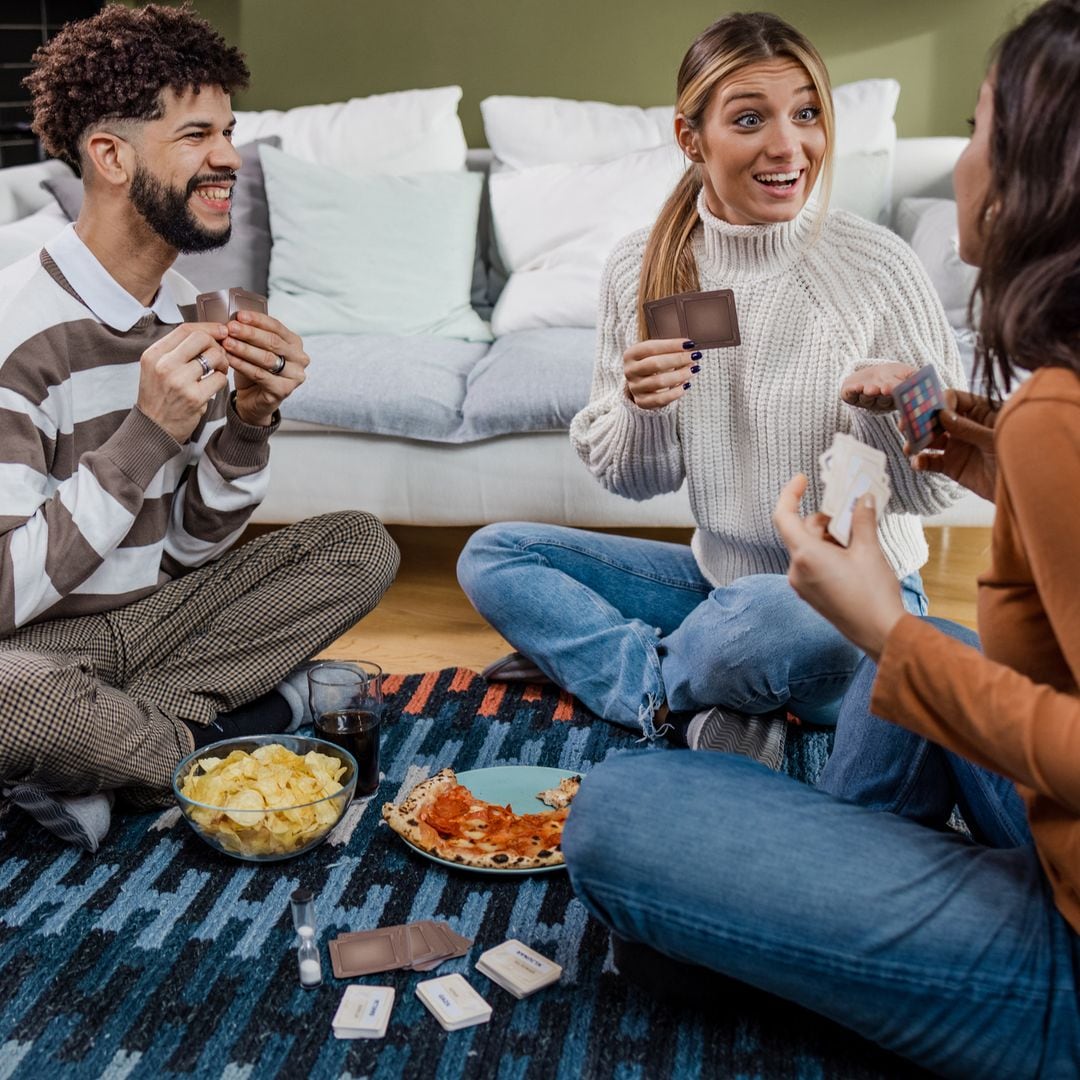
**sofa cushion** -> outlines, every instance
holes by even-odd
[[[237,111],[234,138],[237,145],[268,136],[278,136],[285,152],[309,162],[323,165],[352,176],[379,174],[401,175],[432,171],[457,171],[465,168],[466,142],[456,107],[462,95],[461,87],[453,86],[387,93],[330,104],[303,106],[284,111]]]
[[[491,345],[438,338],[367,335],[316,335],[304,339],[311,362],[305,383],[281,406],[284,418],[346,430],[443,443],[468,443],[508,433],[568,430],[572,416],[587,402],[593,366],[594,331],[556,328],[510,334]]]
[[[491,263],[502,261],[510,275],[495,304],[491,324],[496,335],[542,326],[594,326],[600,275],[608,253],[621,236],[652,223],[687,162],[674,143],[672,107],[647,109],[545,98],[491,97],[481,103],[487,138],[495,156],[490,182],[496,249]],[[895,80],[875,78],[834,88],[837,132],[833,205],[881,223],[887,222],[896,131],[893,119],[900,86]]]
[[[237,174],[232,213],[232,229],[229,241],[222,247],[204,252],[179,255],[173,268],[202,292],[241,286],[265,296],[267,292],[271,241],[267,204],[259,147],[280,145],[276,136],[247,145],[240,149],[242,164]],[[42,186],[51,192],[69,219],[75,221],[80,211],[83,198],[83,181],[69,172],[43,181]]]
[[[895,214],[895,227],[899,235],[913,247],[937,292],[950,324],[957,330],[968,329],[968,307],[978,275],[978,269],[964,262],[959,256],[957,210],[956,201],[944,199],[907,198],[900,201]]]
[[[0,226],[0,270],[36,252],[68,226],[68,218],[54,201],[28,216]]]
[[[488,350],[488,344],[419,336],[334,334],[305,336],[305,347],[311,359],[306,381],[282,404],[283,417],[368,433],[392,435],[437,442],[457,442],[469,371]]]
[[[576,328],[545,328],[510,333],[498,338],[469,374],[463,415],[462,442],[517,432],[567,431],[573,417],[588,401],[595,358],[595,330]]]
[[[261,149],[273,238],[270,269],[270,312],[300,334],[349,333],[427,335],[490,341],[490,330],[470,305],[482,177],[474,172],[434,172],[411,175],[353,177],[303,161],[274,148]]]

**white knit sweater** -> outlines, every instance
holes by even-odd
[[[822,497],[818,459],[840,430],[886,452],[893,495],[880,526],[880,542],[898,578],[923,566],[929,554],[918,515],[941,511],[960,496],[957,486],[943,477],[913,472],[903,454],[896,414],[875,415],[840,402],[840,382],[855,369],[886,360],[936,365],[946,386],[966,387],[955,340],[939,302],[911,248],[890,231],[843,211],[829,211],[815,232],[815,210],[809,205],[792,222],[736,227],[712,216],[699,196],[700,224],[692,240],[702,290],[733,288],[743,343],[737,347],[705,351],[691,389],[678,401],[657,410],[640,410],[625,393],[622,354],[638,338],[636,316],[639,276],[648,230],[640,230],[620,241],[609,258],[602,279],[597,333],[598,351],[590,403],[572,420],[571,439],[582,460],[610,491],[639,501],[688,483],[691,506],[699,526],[691,544],[702,574],[717,586],[749,574],[787,572],[788,555],[770,520],[780,487],[800,470],[810,478],[803,511],[816,510]]]

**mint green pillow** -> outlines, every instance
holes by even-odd
[[[483,176],[465,171],[353,177],[297,159],[273,147],[260,146],[273,242],[269,273],[269,311],[298,334],[352,333],[425,335],[490,342],[490,328],[469,305]]]

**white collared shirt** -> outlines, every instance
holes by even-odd
[[[169,284],[170,273],[164,276],[151,307],[145,307],[112,276],[78,235],[73,222],[44,247],[70,285],[87,306],[101,322],[119,332],[126,333],[140,320],[151,314],[155,314],[162,323],[177,324],[184,321]]]

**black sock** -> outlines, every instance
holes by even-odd
[[[666,739],[673,744],[681,748],[688,748],[688,728],[691,722],[697,714],[692,711],[686,711],[680,712],[670,711],[665,720],[658,730],[662,730]]]
[[[277,734],[283,732],[293,720],[291,707],[281,694],[274,690],[261,697],[229,712],[219,714],[208,726],[184,720],[193,737],[195,750],[215,742],[231,738],[265,734]]]

